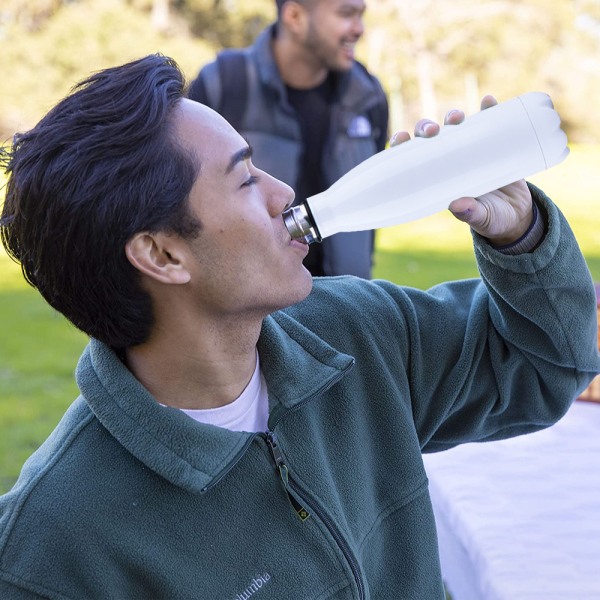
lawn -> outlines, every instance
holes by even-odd
[[[52,430],[66,408],[78,394],[72,376],[77,360],[87,338],[48,307],[38,294],[24,284],[18,267],[0,251],[0,425],[0,493],[6,491],[14,482],[24,461]],[[448,214],[441,213],[417,222],[378,231],[374,275],[423,289],[447,279],[477,276],[468,229]],[[600,214],[597,203],[600,192],[600,147],[576,147],[564,163],[530,180],[548,192],[568,217],[581,245],[595,280],[600,282]]]

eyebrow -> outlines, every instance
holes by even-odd
[[[234,153],[231,158],[228,165],[225,170],[226,175],[230,173],[235,167],[238,163],[250,159],[253,153],[253,151],[250,145],[249,145],[244,148]]]

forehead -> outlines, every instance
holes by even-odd
[[[306,5],[307,7],[316,9],[321,8],[333,11],[354,11],[363,12],[366,8],[365,0],[307,0]]]
[[[178,108],[174,114],[174,122],[175,134],[181,146],[197,157],[204,168],[210,165],[227,164],[232,154],[247,146],[246,142],[224,118],[215,111],[204,105],[185,98],[180,101]]]

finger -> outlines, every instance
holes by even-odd
[[[392,147],[408,141],[412,138],[409,133],[405,131],[400,131],[395,133],[394,133],[390,140],[390,147]]]
[[[485,95],[481,102],[481,110],[484,110],[493,106],[497,105],[498,103],[495,97],[491,95]]]
[[[462,197],[451,202],[448,208],[453,215],[459,220],[468,224],[474,227],[481,225],[487,217],[487,209],[473,197]]]
[[[463,122],[465,117],[465,113],[461,110],[453,109],[448,112],[445,117],[444,121],[444,125],[454,125],[459,124]]]
[[[414,133],[416,137],[432,137],[438,134],[440,130],[440,126],[435,122],[428,119],[422,119],[418,121],[415,127]]]

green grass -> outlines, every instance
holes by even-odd
[[[86,337],[79,332],[48,306],[36,291],[12,285],[0,287],[0,446],[0,493],[10,488],[17,476],[24,461],[50,433],[67,407],[78,394],[73,374],[77,359],[86,342]],[[6,260],[0,260],[1,278],[4,282],[10,272],[12,277],[21,273],[6,265]]]
[[[0,493],[7,491],[15,480],[24,461],[50,433],[69,404],[74,400],[78,393],[73,377],[76,362],[88,339],[45,304],[38,294],[24,283],[19,268],[0,251]],[[477,276],[469,229],[445,212],[417,222],[378,231],[374,276],[425,289],[444,280]],[[595,280],[600,282],[600,211],[597,204],[600,191],[600,147],[575,148],[564,164],[531,179],[552,197],[567,216],[578,239]]]

